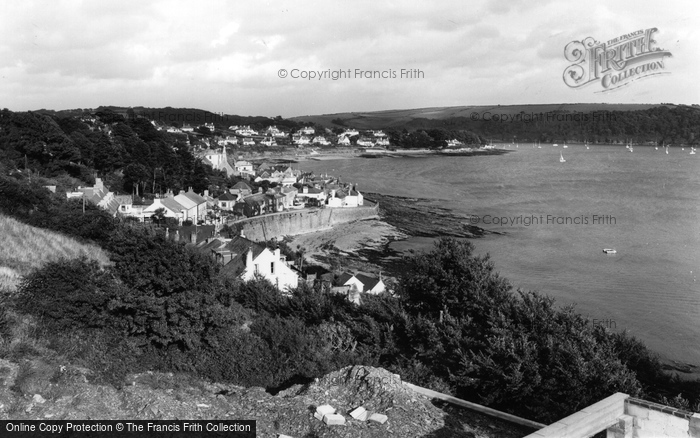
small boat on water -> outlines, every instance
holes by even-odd
[[[560,162],[562,163],[566,162],[566,161],[563,156],[563,153],[560,152]]]
[[[606,248],[602,251],[606,254],[615,254],[618,252],[614,249]]]
[[[553,147],[558,147],[558,144],[553,144]]]
[[[691,155],[697,154],[696,153],[695,148],[691,148],[690,156]]]
[[[569,147],[565,144],[564,146],[563,144],[563,148],[567,148]]]
[[[628,152],[633,152],[633,147],[630,146],[628,150],[630,151]]]

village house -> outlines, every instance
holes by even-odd
[[[386,135],[382,130],[379,130],[375,131],[369,131],[376,137],[386,137]]]
[[[195,130],[188,124],[184,124],[181,130],[184,132],[192,132]]]
[[[372,140],[366,137],[361,137],[357,140],[356,144],[359,146],[372,147],[374,143],[373,142]]]
[[[378,278],[359,273],[355,274],[345,272],[340,275],[337,282],[337,286],[349,286],[350,288],[354,287],[361,293],[378,294],[386,291],[386,286],[382,279],[381,272]]]
[[[234,168],[237,174],[250,176],[255,175],[255,171],[253,169],[253,164],[247,161],[240,160],[234,162]]]
[[[452,140],[447,140],[447,147],[453,147],[462,145],[463,143],[455,139],[450,139]]]
[[[173,126],[169,127],[168,126],[167,132],[170,133],[182,133],[182,130],[176,127],[171,127]]]
[[[222,266],[221,274],[240,278],[244,281],[250,281],[257,277],[267,279],[281,291],[285,292],[298,286],[299,279],[297,274],[290,268],[284,256],[282,256],[279,249],[271,250],[265,246],[247,239],[243,236],[237,236],[231,239],[216,238],[199,247],[200,251],[211,254]]]
[[[243,181],[240,181],[233,186],[229,189],[229,193],[236,195],[240,198],[247,196],[253,193],[253,187]]]
[[[390,141],[386,138],[378,138],[375,142],[375,144],[373,145],[380,147],[386,146],[390,146]]]
[[[340,135],[350,137],[359,135],[359,131],[355,130],[357,129],[347,129]]]
[[[252,217],[262,215],[268,212],[268,206],[269,200],[267,196],[263,193],[258,193],[242,198],[242,202],[235,207],[242,208],[241,213],[247,217]]]
[[[300,130],[301,134],[306,135],[314,135],[315,133],[315,129],[312,127],[305,127]]]
[[[270,137],[267,137],[260,142],[260,143],[268,147],[277,146],[276,140],[274,138]]]
[[[152,203],[143,209],[142,212],[141,220],[148,218],[155,214],[157,210],[163,208],[164,217],[176,219],[180,223],[185,220],[184,213],[184,207],[180,204],[171,196],[170,197],[160,198],[155,198]]]
[[[217,141],[218,144],[223,146],[226,145],[237,145],[238,141],[237,137],[233,136],[227,136],[224,138],[222,138]]]
[[[242,143],[243,146],[253,146],[256,144],[254,140],[251,138],[245,138]]]
[[[314,144],[318,144],[324,146],[330,145],[330,143],[325,137],[321,136],[317,136],[313,138],[312,143]]]
[[[179,194],[172,198],[183,207],[183,220],[190,220],[196,223],[199,220],[204,220],[207,212],[207,206],[205,198],[197,194],[191,188],[186,192],[182,189]]]
[[[346,208],[362,206],[364,202],[362,194],[353,187],[345,187],[347,188],[331,189],[330,188],[326,203],[329,207]]]
[[[306,184],[302,189],[296,196],[305,203],[309,203],[309,201],[313,200],[312,204],[320,205],[324,204],[326,200],[326,193],[323,189],[315,187],[310,187]]]
[[[236,203],[239,198],[239,196],[227,192],[219,196],[216,200],[216,204],[218,208],[224,211],[232,211]]]
[[[236,129],[235,132],[240,135],[249,137],[250,136],[256,136],[258,135],[257,131],[253,130],[250,126],[241,126]]]
[[[288,209],[296,207],[294,202],[297,194],[298,194],[298,189],[292,186],[285,186],[280,189],[280,193],[285,196],[284,201],[284,208]]]
[[[105,187],[101,178],[96,178],[95,183],[93,187],[79,187],[73,192],[67,192],[65,196],[69,199],[79,197],[100,207],[105,210],[113,216],[117,215],[120,205],[113,192],[110,191]]]
[[[205,123],[204,128],[205,128],[212,132],[216,130],[214,123]]]
[[[343,146],[347,146],[351,145],[351,141],[350,141],[349,137],[345,136],[346,135],[341,135],[338,139],[337,144]]]
[[[302,135],[300,136],[293,136],[293,143],[298,146],[307,145],[311,143],[311,141],[309,137]]]

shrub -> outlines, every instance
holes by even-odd
[[[26,276],[20,285],[17,297],[17,306],[20,311],[42,318],[46,318],[51,322],[64,327],[103,327],[107,321],[106,307],[115,285],[107,272],[102,270],[96,261],[82,257],[77,259],[50,262],[42,268]]]

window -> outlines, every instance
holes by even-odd
[[[259,273],[259,266],[258,264],[254,264],[254,270],[256,274]]]
[[[271,274],[275,274],[275,262],[272,262],[270,263],[271,267],[270,265],[270,270]]]

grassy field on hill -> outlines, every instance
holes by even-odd
[[[2,236],[2,245],[0,245],[0,290],[13,289],[21,277],[49,262],[64,258],[72,259],[82,256],[96,260],[103,265],[110,263],[107,253],[96,245],[88,245],[80,243],[76,240],[57,233],[27,225],[4,215],[0,215],[0,236]]]
[[[516,105],[482,105],[391,110],[364,112],[354,112],[294,117],[291,119],[302,123],[314,123],[328,127],[339,126],[332,123],[332,120],[343,120],[346,125],[360,129],[411,128],[413,119],[443,120],[462,117],[467,119],[476,111],[482,118],[485,113],[504,115],[514,115],[523,112],[528,114],[564,111],[575,112],[616,111],[629,111],[642,110],[662,106],[658,104],[617,104],[584,103],[580,104],[548,104]]]

